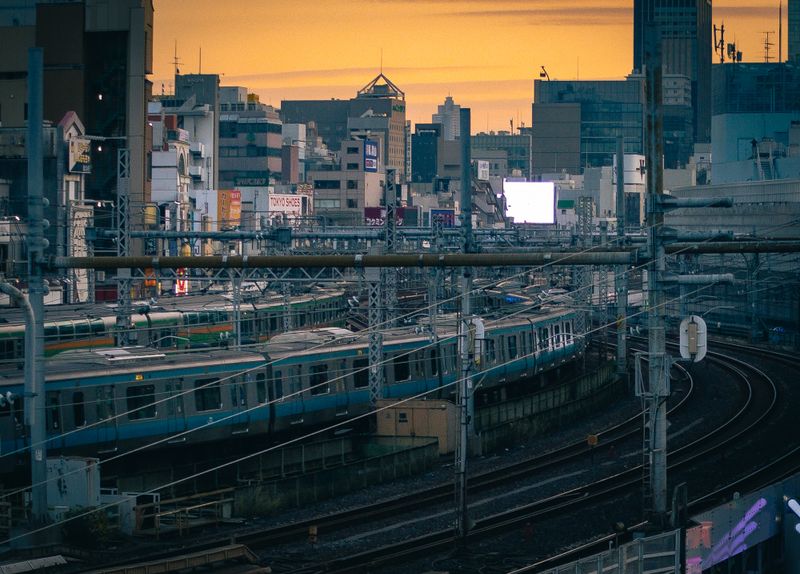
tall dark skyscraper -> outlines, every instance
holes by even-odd
[[[664,73],[685,75],[691,79],[693,103],[695,143],[706,143],[710,141],[711,115],[712,21],[712,0],[634,0],[634,69],[643,71],[645,50],[650,34],[656,34],[661,41],[662,59]],[[655,24],[651,29],[645,26],[650,19]],[[800,0],[792,0],[797,4]]]
[[[788,39],[789,61],[800,62],[800,0],[788,0]]]

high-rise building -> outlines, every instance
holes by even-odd
[[[396,170],[398,181],[406,181],[407,131],[405,113],[406,109],[404,93],[394,83],[381,73],[360,90],[355,98],[348,100],[310,100],[300,101],[284,100],[281,104],[281,117],[284,123],[313,123],[317,133],[331,150],[338,151],[341,147],[341,143],[354,135],[360,137],[371,134],[379,135],[382,142],[381,158],[385,158],[385,168]]]
[[[788,42],[789,60],[795,62],[800,62],[800,0],[788,0]]]
[[[460,136],[460,114],[461,106],[454,103],[452,96],[447,96],[443,105],[438,105],[438,112],[432,115],[432,123],[437,123],[443,125],[443,136],[445,140],[450,141],[457,140]]]
[[[0,36],[3,40],[0,58],[0,124],[4,127],[22,127],[27,117],[27,50],[35,45],[43,49],[44,119],[56,124],[70,111],[75,112],[85,125],[86,134],[94,137],[91,153],[91,174],[87,175],[85,196],[97,200],[115,200],[117,191],[117,149],[126,148],[129,154],[129,190],[131,225],[141,225],[142,204],[149,202],[150,184],[147,168],[150,146],[147,125],[147,103],[152,93],[152,85],[146,76],[152,73],[153,5],[150,0],[78,0],[67,2],[52,0],[14,2],[0,10]]]
[[[712,14],[711,0],[634,0],[634,69],[641,73],[644,69],[646,51],[649,43],[657,40],[661,43],[662,64],[664,73],[688,76],[691,81],[694,122],[694,143],[706,143],[710,141],[711,119]]]

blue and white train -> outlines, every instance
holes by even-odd
[[[161,448],[200,444],[244,436],[258,436],[268,440],[281,433],[316,428],[369,412],[368,340],[366,332],[355,333],[337,327],[287,333],[274,337],[261,352],[218,349],[169,354],[146,348],[106,349],[48,360],[45,391],[48,452],[102,457],[158,441]],[[569,309],[549,309],[529,312],[513,318],[486,320],[480,362],[484,387],[527,378],[569,362],[584,351],[584,334],[576,332],[577,314]],[[457,379],[458,365],[455,321],[441,320],[436,339],[419,327],[390,330],[384,333],[385,398],[397,398],[444,390]],[[0,373],[0,396],[14,399],[0,401],[0,469],[19,458],[7,454],[28,446],[23,424],[23,378],[21,370]]]

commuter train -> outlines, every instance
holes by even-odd
[[[145,304],[133,304],[130,339],[131,344],[167,349],[186,349],[224,345],[234,334],[234,310],[231,302],[218,296],[202,295],[161,300],[158,307]],[[116,317],[113,309],[106,305],[48,306],[44,329],[45,355],[49,357],[66,351],[108,348],[115,346]],[[293,328],[311,326],[343,325],[347,302],[344,290],[326,290],[290,298],[289,306]],[[260,298],[258,302],[243,302],[240,307],[243,344],[264,342],[275,333],[282,332],[286,306],[281,295],[268,298]],[[18,360],[24,357],[24,324],[19,310],[13,309],[3,313],[7,323],[0,325],[0,361]]]
[[[327,328],[289,332],[273,337],[260,352],[216,349],[169,353],[147,348],[109,349],[65,355],[47,361],[45,401],[48,448],[50,453],[101,456],[157,441],[164,447],[177,444],[192,445],[244,436],[262,436],[266,441],[281,433],[317,428],[369,412],[368,335],[339,328]],[[584,334],[576,332],[576,312],[552,307],[512,318],[485,321],[485,330],[477,354],[483,387],[522,379],[569,362],[584,351]],[[384,331],[384,398],[411,397],[429,391],[450,393],[447,385],[457,380],[458,364],[455,320],[441,319],[436,338],[423,326]],[[23,373],[19,370],[0,372],[0,397],[10,397],[11,401],[0,399],[0,453],[5,454],[27,446],[23,428]],[[0,456],[0,466],[6,468],[14,457]]]

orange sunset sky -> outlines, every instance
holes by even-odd
[[[508,129],[510,119],[530,125],[533,82],[544,64],[552,79],[620,79],[632,70],[632,0],[155,0],[154,63],[154,92],[172,91],[176,41],[181,73],[197,73],[202,46],[202,73],[221,73],[221,84],[246,86],[265,102],[279,107],[282,99],[350,98],[379,72],[383,52],[383,72],[406,93],[407,117],[414,123],[427,121],[448,94],[458,103],[472,108],[472,131]],[[727,42],[736,41],[746,61],[764,61],[764,31],[771,31],[773,60],[778,56],[779,0],[714,0],[714,24],[725,24]],[[784,1],[784,50],[786,54],[786,5]]]

